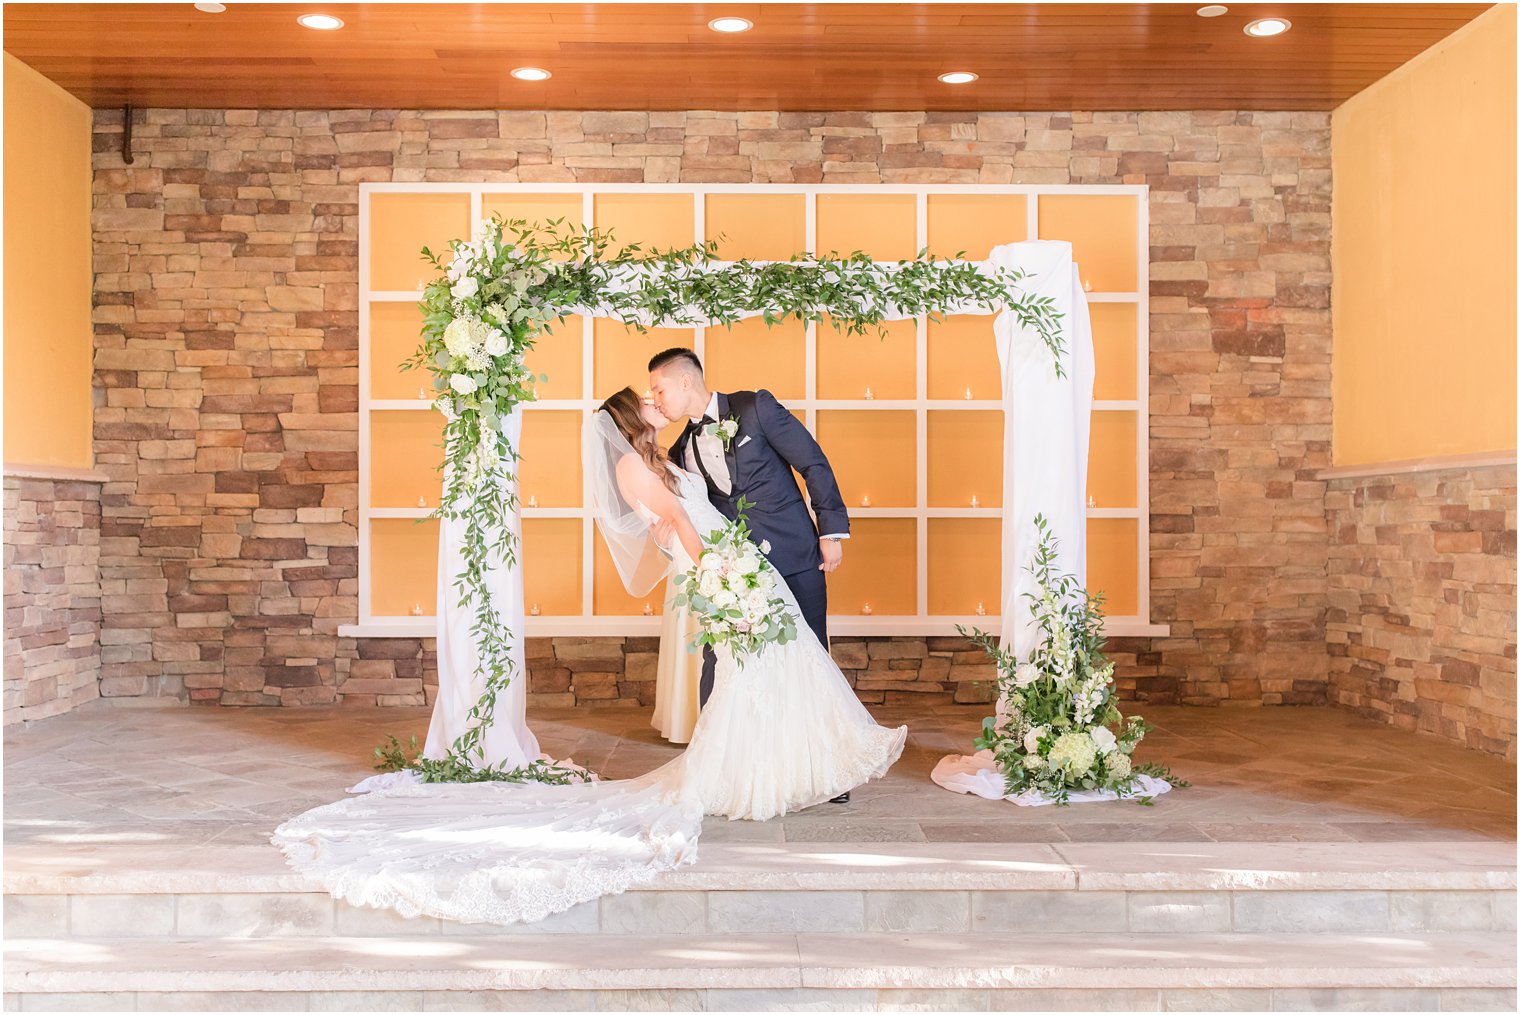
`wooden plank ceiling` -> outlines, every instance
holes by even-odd
[[[5,4],[3,48],[93,106],[291,108],[947,110],[1330,109],[1468,22],[1490,4],[1232,4],[1223,17],[1199,17],[1194,4],[324,4],[314,0],[292,4],[235,3],[221,14],[200,13],[190,4]],[[1248,20],[1269,15],[1289,18],[1294,26],[1283,36],[1256,40],[1241,31]],[[347,23],[339,31],[313,31],[295,23],[301,13],[334,13]],[[749,18],[756,27],[741,35],[719,35],[705,25],[722,14]],[[519,66],[543,67],[554,74],[547,82],[515,81],[508,72]],[[942,85],[937,74],[966,69],[981,76],[970,85]]]

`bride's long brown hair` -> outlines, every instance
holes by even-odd
[[[645,421],[642,415],[642,400],[631,388],[625,387],[604,401],[599,407],[599,411],[605,411],[611,417],[618,429],[652,472],[673,492],[677,492],[678,484],[675,475],[667,466],[668,454],[658,443],[656,430]]]

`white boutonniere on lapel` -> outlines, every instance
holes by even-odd
[[[721,441],[725,452],[730,451],[733,441],[739,430],[739,421],[737,416],[732,415],[720,421],[708,424],[704,431],[710,434],[715,434]]]

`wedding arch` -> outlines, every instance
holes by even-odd
[[[1034,518],[1042,513],[1061,540],[1068,571],[1083,574],[1085,472],[1093,374],[1091,334],[1069,242],[1041,240],[997,246],[986,261],[938,260],[922,250],[914,260],[878,263],[860,252],[846,257],[800,255],[787,262],[719,261],[713,242],[665,251],[613,246],[613,237],[595,229],[494,218],[480,222],[472,239],[450,241],[451,260],[423,249],[437,276],[423,289],[423,343],[408,365],[432,374],[436,407],[445,418],[437,639],[441,687],[445,667],[474,677],[452,683],[480,689],[472,704],[436,708],[426,758],[415,763],[424,778],[565,778],[565,773],[536,764],[535,748],[489,743],[497,700],[519,670],[508,613],[521,617],[520,522],[515,478],[522,405],[535,399],[525,354],[569,315],[609,317],[635,328],[729,324],[745,319],[824,321],[848,333],[864,334],[892,319],[997,313],[994,329],[1003,376],[1006,454],[1018,462],[1019,482],[1004,472],[1002,641],[1016,653],[1035,630],[1025,597],[1029,584],[1018,565],[1033,544]]]

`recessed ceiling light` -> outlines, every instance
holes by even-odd
[[[747,31],[753,28],[753,23],[747,19],[736,17],[719,17],[708,22],[708,27],[712,30],[722,33],[732,34]]]
[[[510,73],[513,78],[526,81],[541,81],[549,79],[552,75],[549,71],[534,67],[520,67],[513,69]]]
[[[1218,4],[1210,4],[1199,8],[1196,12],[1198,16],[1209,18],[1221,16],[1227,13],[1228,9],[1226,6]]]
[[[206,13],[221,13],[227,10],[226,4],[217,2],[196,2],[194,6],[196,10]]]
[[[1291,22],[1283,18],[1261,18],[1249,22],[1244,28],[1245,33],[1254,37],[1269,37],[1279,35],[1291,28]]]
[[[970,72],[949,72],[938,76],[938,80],[944,83],[951,84],[958,84],[969,83],[978,79],[978,75]]]
[[[311,29],[327,31],[341,29],[345,23],[339,18],[331,15],[323,14],[307,14],[298,17],[297,22],[303,26]]]

